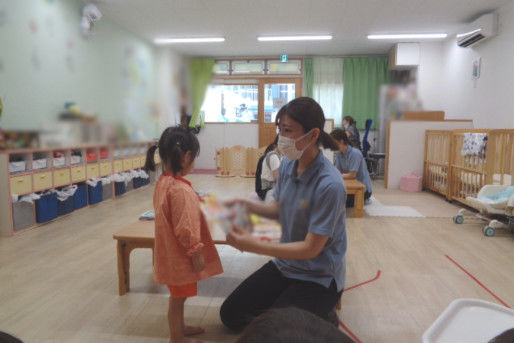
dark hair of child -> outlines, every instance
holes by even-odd
[[[278,135],[277,135],[272,143],[268,145],[263,154],[264,156],[268,153],[276,148],[278,143]]]
[[[300,343],[353,343],[353,341],[341,331],[328,322],[304,310],[293,307],[269,310],[253,320],[244,330],[239,338],[235,343],[287,343],[291,342]]]
[[[277,114],[275,121],[275,123],[278,127],[282,117],[286,115],[301,125],[306,133],[315,128],[320,129],[320,135],[318,139],[318,144],[321,144],[325,148],[334,151],[339,150],[339,147],[329,134],[324,131],[325,118],[324,113],[320,105],[314,100],[308,97],[300,97],[291,101],[282,107]]]
[[[163,165],[169,166],[173,174],[176,175],[180,173],[183,169],[182,162],[182,156],[190,150],[192,158],[196,158],[200,152],[200,146],[197,137],[187,128],[180,126],[176,126],[165,129],[156,145],[150,147],[147,152],[146,162],[144,167],[145,171],[155,171],[156,166],[154,156],[157,149]]]
[[[335,140],[339,142],[343,141],[345,145],[350,146],[354,146],[352,142],[350,140],[347,134],[346,135],[346,130],[345,130],[341,128],[335,128],[330,134]]]
[[[349,123],[349,125],[353,126],[351,125],[356,125],[356,122],[352,116],[346,116],[342,119],[345,120]]]

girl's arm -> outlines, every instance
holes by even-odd
[[[299,260],[315,258],[321,252],[327,241],[328,237],[309,232],[304,241],[285,243],[271,243],[259,240],[258,238],[254,237],[244,229],[234,226],[227,236],[227,243],[242,251],[246,251],[259,254],[285,259],[295,259]]]

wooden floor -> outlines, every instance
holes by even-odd
[[[0,331],[9,332],[28,342],[168,342],[167,314],[167,288],[155,284],[152,279],[150,250],[137,250],[132,253],[131,278],[131,292],[121,298],[118,294],[115,243],[111,235],[135,220],[139,214],[151,208],[152,187],[130,192],[120,199],[84,209],[48,224],[0,241]],[[450,261],[447,256],[459,263],[508,305],[514,306],[514,235],[502,230],[493,238],[483,236],[480,224],[454,225],[448,217],[457,209],[433,193],[409,194],[409,203],[427,218],[397,218],[369,217],[348,219],[347,287],[375,278],[380,269],[380,276],[375,281],[347,291],[343,296],[341,318],[345,326],[362,342],[419,342],[423,333],[452,300],[465,297],[476,298],[498,303],[496,299]],[[186,321],[205,326],[207,333],[198,337],[209,342],[232,342],[236,337],[225,330],[219,320],[219,307],[223,300],[241,280],[266,262],[267,258],[237,251],[221,245],[219,249],[225,271],[223,275],[200,283],[199,296],[186,301]],[[220,179],[210,175],[194,175],[190,177],[196,190],[217,193],[221,198],[246,197],[253,188],[253,179]],[[397,191],[387,191],[376,183],[376,196],[382,203],[405,205],[406,195]]]

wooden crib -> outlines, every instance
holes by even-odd
[[[424,182],[425,188],[436,191],[444,195],[450,200],[455,200],[467,204],[466,197],[475,197],[481,188],[487,184],[493,184],[514,185],[514,130],[470,129],[459,129],[461,130],[441,131],[426,130]],[[487,141],[485,153],[476,155],[462,155],[465,133],[482,133],[487,135]]]
[[[236,176],[247,177],[255,177],[255,173],[258,161],[264,152],[266,146],[258,149],[244,147],[240,145],[237,145],[230,148],[226,147],[216,150],[217,177],[232,177]]]

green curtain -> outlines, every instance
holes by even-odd
[[[373,127],[375,127],[378,112],[379,90],[381,85],[389,82],[388,57],[348,57],[343,59],[343,83],[344,87],[343,98],[343,116],[350,115],[357,121],[357,125],[359,129],[364,129],[366,119],[373,119]]]
[[[304,61],[304,76],[305,92],[305,96],[313,98],[313,59],[311,58],[305,58]]]
[[[214,59],[192,59],[189,63],[189,71],[191,91],[190,95],[192,103],[193,111],[191,120],[189,124],[191,128],[204,126],[205,116],[201,109],[207,89],[212,77],[212,72],[214,64]]]

